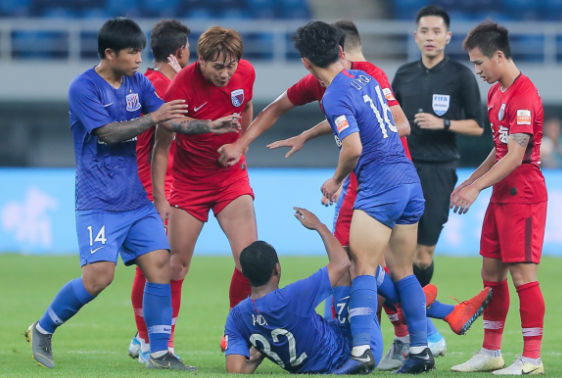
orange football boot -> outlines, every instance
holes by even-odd
[[[466,301],[462,302],[457,300],[460,304],[455,305],[453,311],[443,319],[450,325],[452,331],[459,335],[464,335],[470,328],[473,323],[483,312],[492,296],[492,288],[487,287],[474,297]]]

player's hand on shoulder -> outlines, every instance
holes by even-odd
[[[305,209],[297,207],[294,207],[295,212],[296,210],[295,216],[301,223],[305,227],[312,230],[317,230],[322,224],[315,214]]]
[[[152,113],[151,113],[153,121],[156,123],[168,121],[172,119],[184,117],[187,113],[188,109],[188,105],[185,104],[185,100],[173,100],[162,105],[159,109]]]
[[[245,154],[248,148],[242,148],[237,142],[232,144],[226,144],[222,146],[218,149],[219,156],[218,160],[221,165],[227,167],[237,164],[241,158],[243,154]]]
[[[176,73],[179,73],[182,69],[175,55],[171,54],[170,54],[167,60],[168,60],[168,64],[173,68]]]
[[[241,116],[237,114],[233,114],[225,117],[220,118],[209,123],[210,133],[221,134],[233,132],[237,133],[241,130],[241,126],[240,122]]]
[[[156,199],[155,198],[154,203],[156,209],[160,215],[164,224],[166,224],[166,222],[170,217],[171,209],[169,203],[166,199]]]
[[[288,158],[295,153],[302,149],[306,141],[301,135],[293,137],[283,140],[277,141],[267,145],[267,148],[272,149],[276,149],[280,147],[291,147],[290,151],[285,155],[285,158]]]

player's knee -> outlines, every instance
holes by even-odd
[[[107,271],[105,272],[99,272],[95,275],[90,277],[90,279],[86,280],[83,279],[83,283],[85,288],[91,295],[96,296],[100,293],[111,284],[114,278],[114,271]]]
[[[170,263],[172,278],[175,280],[182,279],[186,276],[189,271],[191,260],[183,260],[180,256],[176,255],[172,255],[170,258]]]
[[[509,267],[510,274],[512,278],[514,286],[517,287],[532,282],[537,281],[537,276],[536,265],[532,264],[511,264]]]
[[[414,259],[414,264],[420,269],[424,270],[430,267],[433,261],[433,257],[435,246],[430,246],[418,245]]]

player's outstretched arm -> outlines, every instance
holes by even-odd
[[[250,125],[240,138],[235,143],[222,146],[219,150],[219,163],[225,166],[230,166],[236,164],[240,159],[246,149],[254,139],[270,128],[278,119],[281,115],[295,107],[289,99],[286,92],[285,92],[263,110]]]
[[[250,359],[246,359],[246,357],[242,355],[230,355],[226,356],[226,367],[227,373],[244,374],[252,374],[256,370],[263,360],[264,356],[256,349],[252,347],[250,350]]]
[[[113,122],[93,130],[93,134],[97,136],[99,140],[109,145],[116,144],[134,138],[158,123],[173,118],[180,117],[186,113],[187,107],[184,100],[176,100],[164,104],[156,111],[134,120],[123,122]]]
[[[331,128],[327,120],[324,120],[313,127],[294,137],[289,138],[284,140],[274,142],[266,146],[270,149],[275,149],[281,147],[290,147],[291,149],[285,156],[285,158],[289,158],[293,154],[301,150],[304,145],[307,141],[315,138],[321,136],[325,135],[332,134]]]
[[[469,209],[471,205],[476,199],[480,191],[494,185],[505,178],[514,170],[521,165],[530,139],[530,134],[522,133],[517,133],[509,135],[508,148],[508,153],[501,159],[487,172],[475,181],[469,186],[459,191],[451,202],[451,207],[453,211],[462,214],[466,213]]]
[[[165,194],[165,180],[168,164],[169,149],[172,143],[174,135],[166,129],[158,125],[156,129],[151,166],[154,204],[164,223],[169,219],[170,211],[170,207]]]
[[[210,133],[221,134],[233,132],[239,132],[241,128],[240,121],[240,115],[235,114],[235,115],[226,116],[213,121],[209,120],[202,120],[186,117],[179,119],[175,119],[160,123],[161,126],[171,132],[182,134],[190,135]]]
[[[329,259],[329,263],[327,266],[329,276],[332,287],[348,272],[351,266],[351,262],[345,250],[329,229],[311,212],[305,209],[297,207],[293,207],[296,211],[295,216],[306,228],[317,231],[320,235],[324,243]]]
[[[468,179],[467,179],[456,187],[452,193],[450,197],[451,204],[453,198],[459,191],[468,186],[473,184],[477,179],[481,177],[491,169],[494,165],[496,161],[496,148],[494,147],[484,162],[470,175]]]

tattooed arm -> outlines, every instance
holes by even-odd
[[[530,139],[530,134],[520,133],[516,133],[509,136],[508,147],[508,153],[479,178],[474,181],[471,185],[465,187],[452,195],[450,208],[455,212],[459,211],[460,214],[466,213],[472,204],[476,199],[481,190],[494,185],[506,177],[518,167],[521,165]]]
[[[154,126],[155,124],[169,120],[173,118],[180,117],[185,114],[187,107],[184,100],[176,100],[164,104],[157,110],[140,118],[134,120],[123,122],[113,122],[98,128],[94,129],[92,133],[101,141],[109,145],[117,144],[135,137]]]
[[[239,132],[240,128],[240,115],[232,115],[225,117],[212,121],[210,120],[202,120],[186,117],[179,119],[175,119],[165,122],[160,123],[161,126],[170,132],[174,132],[180,134],[195,134],[214,133],[219,134],[233,132]]]

